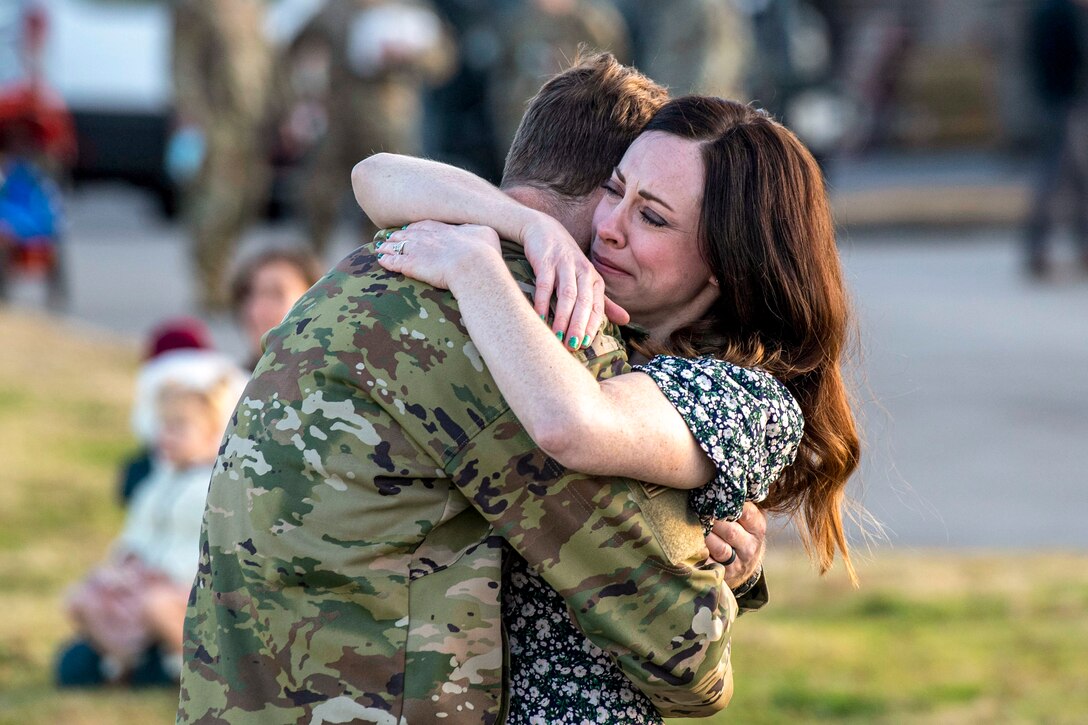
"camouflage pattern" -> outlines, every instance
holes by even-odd
[[[567,600],[575,620],[591,640],[615,657],[627,675],[667,715],[705,715],[726,705],[731,689],[727,634],[737,610],[720,565],[701,565],[706,554],[700,524],[686,506],[686,493],[614,478],[596,478],[565,470],[536,447],[509,409],[466,332],[451,294],[385,271],[368,245],[353,252],[310,290],[265,341],[266,350],[231,420],[211,482],[201,544],[201,561],[186,620],[179,722],[266,723],[271,722],[494,723],[503,721],[503,640],[500,614],[501,538],[505,540]],[[618,339],[601,333],[582,359],[601,378],[628,369]],[[507,249],[508,266],[529,295],[533,272],[519,250]]]
[[[292,44],[295,51],[323,48],[329,58],[326,110],[328,126],[300,184],[301,206],[312,246],[320,255],[325,250],[343,200],[350,188],[349,179],[352,166],[363,158],[380,151],[417,155],[422,153],[423,91],[446,80],[455,70],[456,51],[452,37],[447,31],[432,48],[409,59],[394,61],[367,75],[361,75],[353,69],[349,53],[349,34],[353,21],[359,13],[382,7],[399,6],[435,13],[433,4],[424,0],[328,0]],[[371,228],[365,233],[369,237],[375,230]]]
[[[270,174],[262,141],[268,116],[273,54],[263,34],[265,0],[178,0],[173,3],[173,72],[176,111],[182,123],[195,124],[203,132],[206,145],[203,163],[197,175],[186,188],[185,210],[192,239],[192,255],[202,304],[209,309],[226,308],[227,298],[224,276],[237,240],[255,217],[267,192]]]

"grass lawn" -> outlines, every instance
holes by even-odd
[[[772,723],[797,722],[1088,723],[1088,554],[969,554],[936,550],[900,552],[884,548],[859,562],[862,589],[853,591],[840,571],[819,580],[797,551],[775,551],[767,560],[772,603],[765,611],[739,619],[732,635],[736,693],[728,711],[707,722]],[[65,588],[103,555],[122,521],[115,490],[116,462],[134,446],[128,431],[128,409],[139,350],[115,340],[103,340],[45,318],[0,311],[0,437],[4,474],[0,498],[0,724],[172,723],[174,692],[130,692],[58,693],[49,682],[54,649],[71,633],[59,606]]]

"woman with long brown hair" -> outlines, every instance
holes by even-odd
[[[574,290],[571,274],[559,275],[559,303],[550,333],[505,270],[494,229],[421,222],[390,235],[381,264],[448,290],[457,298],[467,328],[505,397],[536,443],[566,467],[591,473],[624,475],[691,490],[691,505],[705,521],[737,517],[746,499],[797,518],[803,539],[822,572],[829,569],[838,550],[853,580],[842,518],[845,483],[858,464],[860,446],[840,367],[848,335],[848,308],[822,175],[811,155],[794,135],[762,111],[722,99],[691,96],[671,101],[657,113],[603,185],[589,256],[596,274],[581,275]],[[562,601],[516,561],[509,583],[504,582],[504,618],[511,635],[511,722],[577,722],[603,713],[627,722],[660,722],[650,702],[623,688],[620,672],[571,625]],[[626,336],[636,371],[598,383],[555,342],[577,349],[595,333],[601,309],[583,302],[602,280],[610,299],[629,313],[635,334]],[[433,216],[443,217],[442,202],[434,199]],[[503,218],[479,220],[502,227]]]
[[[667,341],[640,346],[643,354],[672,354],[686,357],[711,356],[740,366],[760,368],[784,383],[799,403],[805,422],[797,459],[773,485],[760,506],[766,510],[800,516],[802,535],[823,573],[831,567],[837,549],[852,579],[854,575],[843,530],[844,485],[859,463],[860,443],[843,380],[841,361],[847,344],[849,310],[825,186],[817,162],[795,135],[760,109],[716,98],[686,97],[664,106],[644,132],[664,132],[701,144],[705,171],[705,190],[700,213],[701,253],[718,280],[719,295],[704,317],[672,333]]]

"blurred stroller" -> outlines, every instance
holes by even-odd
[[[44,19],[32,4],[25,13],[22,36],[24,75],[0,86],[0,301],[7,299],[11,280],[18,275],[36,275],[44,277],[47,285],[47,302],[55,310],[66,305],[68,293],[62,260],[63,211],[58,181],[74,161],[76,147],[74,125],[64,102],[42,82],[38,69]]]

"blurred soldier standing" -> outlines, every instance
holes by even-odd
[[[628,63],[630,56],[628,32],[623,18],[611,0],[527,0],[510,4],[498,16],[497,25],[502,44],[500,57],[493,67],[489,87],[489,103],[494,121],[498,157],[504,158],[525,110],[527,100],[535,94],[543,81],[571,64],[583,42],[593,49],[611,51],[621,63]]]
[[[427,121],[428,127],[424,149],[425,155],[472,171],[497,185],[501,177],[505,156],[505,148],[500,156],[495,150],[493,120],[487,103],[488,85],[491,72],[500,55],[501,42],[493,21],[497,11],[512,0],[434,0],[437,8],[456,34],[460,47],[460,60],[457,71],[447,83],[427,94]]]
[[[176,0],[172,5],[174,15],[173,73],[180,138],[189,138],[193,176],[187,181],[187,211],[200,304],[206,309],[224,309],[227,303],[224,279],[234,244],[254,216],[265,195],[269,174],[263,144],[271,71],[271,51],[263,34],[264,0]]]
[[[668,88],[672,96],[697,93],[742,100],[749,99],[747,76],[753,50],[753,34],[749,18],[730,0],[672,0],[666,3],[659,0],[622,0],[621,9],[631,26],[636,66],[654,80]]]
[[[423,88],[443,82],[455,70],[455,47],[452,39],[428,0],[328,0],[293,42],[293,49],[326,47],[329,61],[326,100],[327,128],[303,177],[300,199],[312,246],[319,255],[323,254],[336,222],[341,202],[350,188],[350,172],[355,163],[377,151],[419,155],[422,149]]]
[[[1047,121],[1051,126],[1040,160],[1040,173],[1035,186],[1034,197],[1025,235],[1025,269],[1032,277],[1043,277],[1049,272],[1048,239],[1057,219],[1063,191],[1071,192],[1075,227],[1082,266],[1088,271],[1088,156],[1084,138],[1088,121],[1088,107],[1085,96],[1085,84],[1088,71],[1088,20],[1085,0],[1044,0],[1037,4],[1032,14],[1028,37],[1029,67],[1036,91],[1045,108]]]

